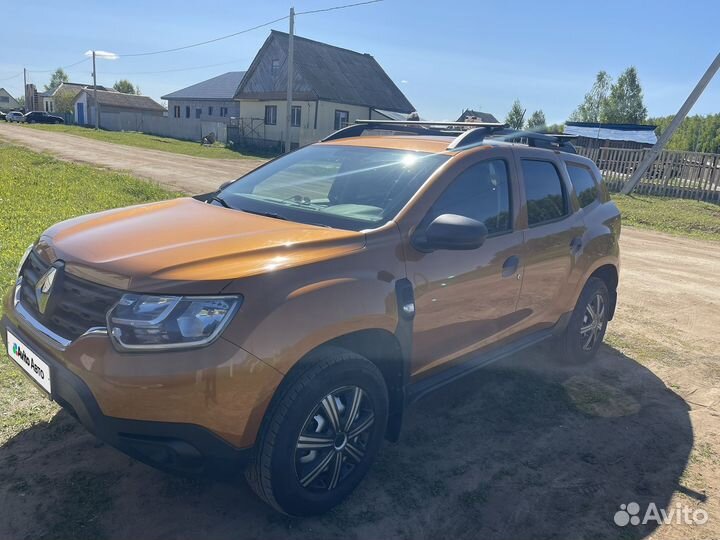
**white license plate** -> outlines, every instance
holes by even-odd
[[[8,354],[33,380],[49,393],[51,393],[51,375],[49,365],[32,352],[16,337],[9,331],[7,331],[7,336]]]

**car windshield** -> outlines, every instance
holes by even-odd
[[[378,227],[391,220],[435,170],[448,159],[447,155],[426,153],[403,150],[331,145],[317,145],[304,148],[273,161],[243,177],[217,194],[215,202],[236,209],[299,222],[356,230]]]

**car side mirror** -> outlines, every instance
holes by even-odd
[[[423,234],[418,235],[415,244],[421,251],[442,250],[471,250],[480,247],[487,238],[488,231],[484,223],[474,219],[454,214],[442,214],[434,219],[427,227]]]

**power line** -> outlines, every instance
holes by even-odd
[[[312,14],[331,11],[348,8],[372,4],[384,1],[382,0],[369,0],[367,1],[333,7],[321,9],[296,12],[296,15]]]
[[[57,69],[61,69],[65,70],[90,60],[89,58],[83,58],[83,59],[71,64],[65,66],[61,66],[58,68],[49,69],[45,70],[33,70],[27,69],[28,73],[48,73],[56,71]]]
[[[154,55],[175,52],[213,43],[224,40],[275,24],[288,19],[290,15],[286,15],[264,23],[236,32],[200,42],[173,48],[161,50],[135,53],[118,54],[119,57],[137,57]],[[295,15],[309,14],[313,14],[377,3],[384,0],[368,0],[351,4],[347,4],[328,8],[299,12]]]
[[[197,66],[165,70],[161,70],[133,72],[102,72],[106,75],[147,75],[169,73],[186,71],[195,70],[237,63],[241,62],[242,60],[238,59],[219,63]]]
[[[208,44],[223,40],[256,30],[276,23],[287,19],[290,16],[284,16],[274,20],[237,32],[230,34],[205,41],[184,46],[168,49],[156,51],[138,53],[124,54],[118,54],[119,57],[133,57],[146,56],[174,52]]]
[[[15,78],[19,77],[23,75],[23,72],[16,73],[18,74],[6,78],[0,79],[0,82],[5,81],[11,80]]]

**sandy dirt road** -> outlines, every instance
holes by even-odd
[[[711,539],[720,537],[720,331],[720,244],[625,228],[621,236],[622,260],[618,309],[598,358],[590,365],[568,366],[559,364],[550,345],[528,351],[427,396],[408,412],[399,444],[386,444],[368,477],[348,501],[324,517],[296,520],[278,515],[258,501],[244,484],[180,479],[141,465],[97,440],[63,412],[18,434],[0,446],[0,538],[98,538],[189,539],[194,538],[323,539],[433,538],[490,539],[544,538]],[[711,519],[704,525],[671,524],[618,527],[612,519],[622,503],[671,509],[677,505],[706,511]],[[166,161],[167,171],[179,166],[174,156]]]
[[[8,123],[0,122],[0,138],[39,152],[48,152],[63,160],[88,164],[111,169],[126,171],[137,176],[152,180],[169,189],[195,194],[204,193],[215,190],[224,181],[236,179],[266,161],[261,159],[214,159],[189,156],[98,141],[75,135],[38,130]]]

